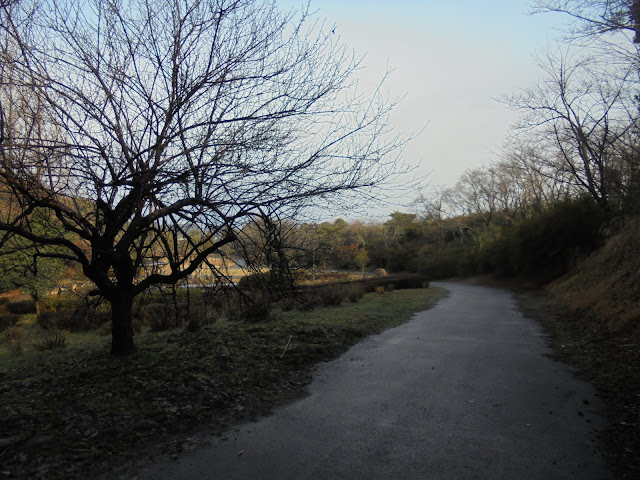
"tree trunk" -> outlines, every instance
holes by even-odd
[[[132,296],[128,293],[122,292],[111,300],[112,320],[112,340],[111,353],[115,355],[128,355],[133,353],[135,349],[133,338],[132,314],[133,300]]]

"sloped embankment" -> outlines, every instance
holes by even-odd
[[[571,274],[551,284],[550,289],[557,298],[574,310],[578,311],[585,310],[593,314],[606,324],[607,329],[613,333],[638,329],[640,314],[640,218],[624,220],[617,233],[610,238],[602,249],[580,263]]]
[[[608,406],[608,414],[611,424],[606,440],[609,457],[620,478],[640,478],[640,218],[624,220],[602,249],[580,262],[572,272],[547,286],[552,301],[545,306],[539,317],[548,327],[559,355],[577,366],[591,378]]]

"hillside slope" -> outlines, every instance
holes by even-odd
[[[640,324],[640,218],[623,220],[617,234],[609,238],[604,247],[578,264],[570,274],[550,284],[549,289],[560,300],[575,311],[587,311],[596,316],[611,333],[629,332],[636,330]]]
[[[559,356],[577,366],[590,377],[608,406],[607,412],[611,425],[605,439],[610,461],[617,471],[619,478],[640,478],[640,218],[623,220],[615,233],[607,241],[604,247],[579,263],[569,274],[553,282],[546,287],[552,300],[536,315],[548,328]]]

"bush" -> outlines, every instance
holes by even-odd
[[[194,331],[199,329],[206,324],[215,322],[216,319],[219,313],[219,309],[214,309],[207,305],[201,302],[189,306],[189,309],[185,326],[186,329],[190,331]]]
[[[206,318],[201,315],[190,315],[185,326],[186,330],[191,331],[196,331],[206,324]]]
[[[46,330],[53,328],[65,328],[65,326],[71,324],[73,315],[76,310],[64,309],[65,310],[51,311],[49,310],[40,312],[37,316],[36,321],[40,327]]]
[[[37,317],[37,323],[45,330],[56,328],[73,332],[88,331],[99,327],[110,319],[110,312],[89,311],[83,307],[78,309],[67,309],[55,311],[41,311]]]
[[[52,350],[66,347],[66,335],[61,331],[54,327],[47,330],[44,337],[40,343],[36,344],[36,349],[41,351],[48,350]]]
[[[175,329],[181,326],[186,318],[184,311],[187,305],[181,304],[175,305],[164,303],[154,303],[142,306],[140,315],[142,323],[149,326],[150,330],[154,332],[165,331]]]
[[[259,291],[269,295],[272,298],[278,300],[288,295],[293,291],[296,278],[299,279],[299,275],[292,274],[290,275],[285,272],[280,272],[275,270],[271,270],[266,272],[256,272],[241,278],[238,282],[237,287],[242,290]]]
[[[467,273],[462,260],[464,256],[462,247],[458,245],[448,246],[438,249],[426,249],[421,251],[418,255],[418,268],[419,272],[431,278],[437,279],[450,278]]]
[[[6,307],[10,313],[19,315],[36,313],[36,301],[29,299],[31,300],[24,300],[6,303]]]
[[[4,314],[0,314],[0,331],[13,326],[20,320],[21,316],[16,314],[2,313]]]
[[[26,332],[23,327],[11,326],[4,330],[2,337],[2,341],[8,345],[15,356],[20,356],[22,353],[22,348],[24,337],[26,336]]]
[[[309,311],[319,307],[326,307],[339,306],[344,300],[346,298],[351,297],[347,290],[336,286],[332,287],[323,286],[322,288],[313,289],[309,291],[299,294],[295,300],[296,300],[297,309],[301,311]],[[354,298],[357,297],[357,293],[353,293]]]
[[[345,298],[354,303],[358,301],[363,297],[365,293],[365,289],[361,284],[353,283],[345,286]]]
[[[38,302],[38,311],[43,312],[47,311],[52,312],[63,310],[76,310],[82,302],[82,298],[76,295],[65,294],[63,295],[51,295],[40,298]]]
[[[427,277],[421,276],[415,275],[417,276],[410,276],[402,277],[395,279],[394,283],[394,287],[399,290],[404,289],[412,289],[427,288],[429,285],[429,281]]]
[[[112,326],[111,321],[109,321],[104,323],[99,327],[97,328],[96,332],[98,335],[105,336],[111,335],[112,331]],[[136,322],[137,324],[135,317],[134,318],[134,331],[139,334],[140,330],[136,329]]]
[[[261,299],[253,299],[242,303],[241,318],[250,322],[255,322],[267,320],[270,316],[271,306],[268,301]]]
[[[306,292],[298,295],[296,299],[296,308],[300,311],[310,311],[322,305],[322,301],[321,297],[318,292]]]
[[[322,305],[328,307],[341,305],[341,304],[345,298],[345,289],[341,286],[330,286],[321,288],[319,293]]]
[[[495,267],[500,273],[524,275],[541,283],[545,283],[566,273],[575,261],[578,256],[584,256],[603,245],[600,230],[606,218],[605,214],[592,199],[585,197],[559,202],[532,219],[518,224],[508,232],[496,247],[501,253],[497,258]]]

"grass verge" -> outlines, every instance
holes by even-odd
[[[112,357],[107,353],[109,338],[95,335],[69,336],[68,347],[62,350],[34,352],[16,358],[0,351],[0,478],[64,479],[87,478],[89,472],[105,472],[117,466],[125,467],[150,448],[175,453],[188,449],[194,442],[193,433],[205,426],[208,431],[222,431],[234,422],[255,418],[268,412],[274,406],[302,394],[314,364],[336,357],[362,338],[407,321],[414,312],[426,309],[444,295],[444,289],[428,288],[367,294],[360,302],[316,309],[310,312],[274,312],[270,321],[262,323],[219,322],[192,333],[184,329],[136,336],[137,353],[127,358]]]

